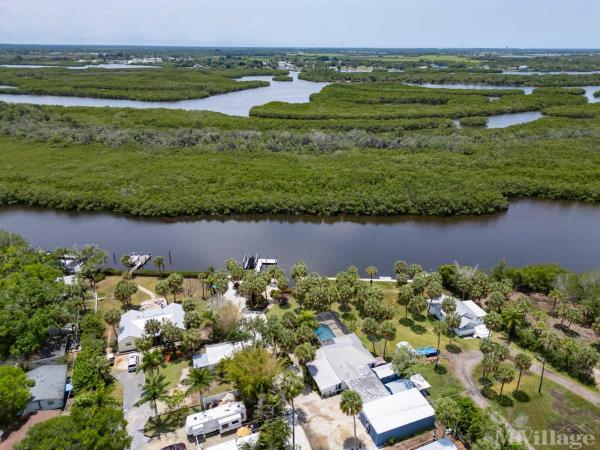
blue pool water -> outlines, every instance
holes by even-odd
[[[323,342],[335,338],[335,336],[331,329],[326,325],[324,324],[320,324],[315,331],[315,333],[319,341]]]

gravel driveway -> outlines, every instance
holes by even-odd
[[[118,372],[114,377],[123,385],[123,408],[124,416],[128,423],[127,428],[129,435],[133,437],[131,448],[132,450],[142,449],[149,440],[143,433],[144,427],[152,413],[151,405],[147,403],[136,407],[135,404],[141,398],[141,386],[144,381],[144,377],[143,373]]]

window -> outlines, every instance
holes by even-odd
[[[224,424],[220,427],[223,429],[225,429],[229,427],[229,424]]]
[[[126,347],[128,347],[132,345],[131,341],[130,343],[129,341],[127,344],[126,342]]]
[[[53,405],[54,403],[54,401],[52,400],[47,400],[47,405]]]
[[[235,421],[232,421],[231,425],[237,424],[238,422],[238,420],[233,420]]]

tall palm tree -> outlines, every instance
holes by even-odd
[[[296,415],[294,403],[294,398],[300,394],[304,388],[304,382],[302,377],[294,372],[288,371],[284,373],[282,380],[281,388],[287,401],[289,402],[292,408],[292,448],[295,449],[295,419]]]
[[[340,408],[344,414],[353,417],[354,435],[355,445],[358,450],[359,444],[357,437],[356,430],[356,415],[359,414],[362,409],[362,400],[360,396],[356,391],[351,390],[347,390],[342,393],[341,397]]]
[[[188,386],[187,393],[195,393],[199,395],[199,399],[202,410],[204,407],[203,400],[203,396],[204,392],[211,384],[214,378],[213,373],[209,369],[203,368],[191,368],[187,377],[187,378],[182,381],[184,385]]]
[[[437,336],[437,348],[436,367],[439,365],[440,353],[441,335],[446,333],[447,328],[444,322],[440,321],[437,321],[433,323],[433,328],[434,332]]]
[[[529,370],[532,364],[532,360],[530,356],[524,353],[518,353],[515,358],[515,365],[519,372],[518,380],[516,388],[517,392],[519,390],[522,374],[524,370]]]
[[[157,401],[165,398],[167,391],[168,383],[164,374],[160,373],[154,373],[145,376],[145,382],[142,386],[141,399],[134,405],[138,406],[145,403],[151,403],[154,410],[155,421],[158,422],[159,420],[157,405]]]
[[[160,351],[156,350],[157,351],[150,351],[143,354],[142,360],[137,370],[139,372],[141,371],[153,373],[161,367],[165,368],[165,362],[164,355]]]
[[[161,256],[156,256],[154,259],[153,263],[157,268],[159,272],[159,278],[162,278],[162,272],[164,269],[164,258]]]
[[[396,329],[394,325],[391,321],[383,321],[379,326],[379,330],[378,334],[384,339],[384,344],[383,357],[385,358],[388,341],[396,339]]]
[[[378,272],[378,270],[375,266],[371,265],[372,266],[368,266],[365,271],[367,275],[370,279],[370,284],[374,283],[373,282],[373,279],[377,276]]]

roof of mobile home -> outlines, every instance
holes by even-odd
[[[435,413],[433,408],[418,390],[413,388],[363,404],[363,413],[375,431],[380,434],[426,418],[433,417]]]
[[[155,319],[162,323],[168,320],[174,324],[178,328],[184,329],[184,312],[182,306],[176,303],[172,303],[163,308],[149,309],[141,311],[131,310],[127,312],[121,317],[118,340],[120,340],[130,337],[141,337],[144,333],[144,328],[147,321],[151,319]]]

